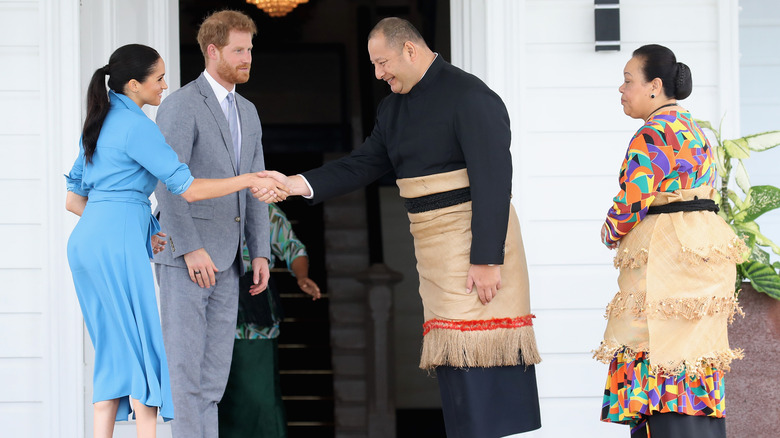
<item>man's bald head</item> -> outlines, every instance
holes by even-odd
[[[405,42],[410,41],[418,46],[427,48],[427,45],[418,30],[408,21],[404,19],[396,17],[387,17],[378,22],[369,34],[368,41],[381,34],[385,37],[386,45],[390,48],[401,50]]]

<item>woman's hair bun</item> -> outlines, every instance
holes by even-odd
[[[684,99],[690,95],[692,90],[692,80],[690,68],[685,63],[677,62],[677,72],[675,76],[675,90],[674,97],[681,100]]]

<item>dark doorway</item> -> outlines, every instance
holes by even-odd
[[[243,0],[180,0],[181,85],[194,80],[204,69],[203,58],[196,40],[197,27],[205,16],[214,10],[233,9],[247,13],[257,24],[258,34],[254,39],[252,72],[250,82],[238,86],[237,91],[255,104],[263,125],[263,143],[267,167],[291,175],[316,167],[359,146],[372,128],[377,104],[389,91],[387,85],[374,79],[366,48],[367,33],[380,18],[398,16],[408,19],[420,30],[429,45],[447,61],[450,57],[449,0],[310,0],[283,17],[272,17]],[[272,274],[280,286],[286,318],[280,329],[279,353],[283,392],[291,437],[334,437],[340,424],[333,392],[331,350],[329,343],[328,298],[314,303],[304,298],[285,269],[276,269]],[[325,231],[322,206],[311,207],[298,197],[280,204],[309,253],[311,277],[328,297]],[[366,219],[370,262],[382,260],[381,220],[379,212],[377,186],[395,184],[392,175],[366,189]],[[398,414],[399,432],[423,421],[415,409],[406,409]],[[441,412],[435,410],[420,410],[422,414],[432,411],[433,423],[440,424]],[[442,432],[426,431],[426,436],[445,436]]]

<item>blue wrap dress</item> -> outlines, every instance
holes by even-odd
[[[182,194],[194,180],[187,165],[180,163],[176,154],[167,143],[157,127],[129,97],[110,91],[111,106],[103,125],[91,163],[85,163],[83,144],[67,179],[67,190],[88,198],[85,209],[68,242],[67,254],[77,295],[95,351],[93,402],[120,399],[116,420],[127,420],[131,410],[129,396],[148,406],[157,406],[164,420],[171,420],[174,415],[167,361],[164,346],[150,260],[152,256],[151,236],[160,230],[158,222],[151,214],[149,197],[160,179],[172,193]]]

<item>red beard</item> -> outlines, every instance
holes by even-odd
[[[251,69],[251,64],[244,64],[234,67],[229,64],[224,60],[220,60],[217,66],[217,72],[221,78],[235,84],[242,84],[247,82],[249,78],[249,69]],[[248,69],[245,71],[240,71],[239,68],[244,68],[244,67]]]

